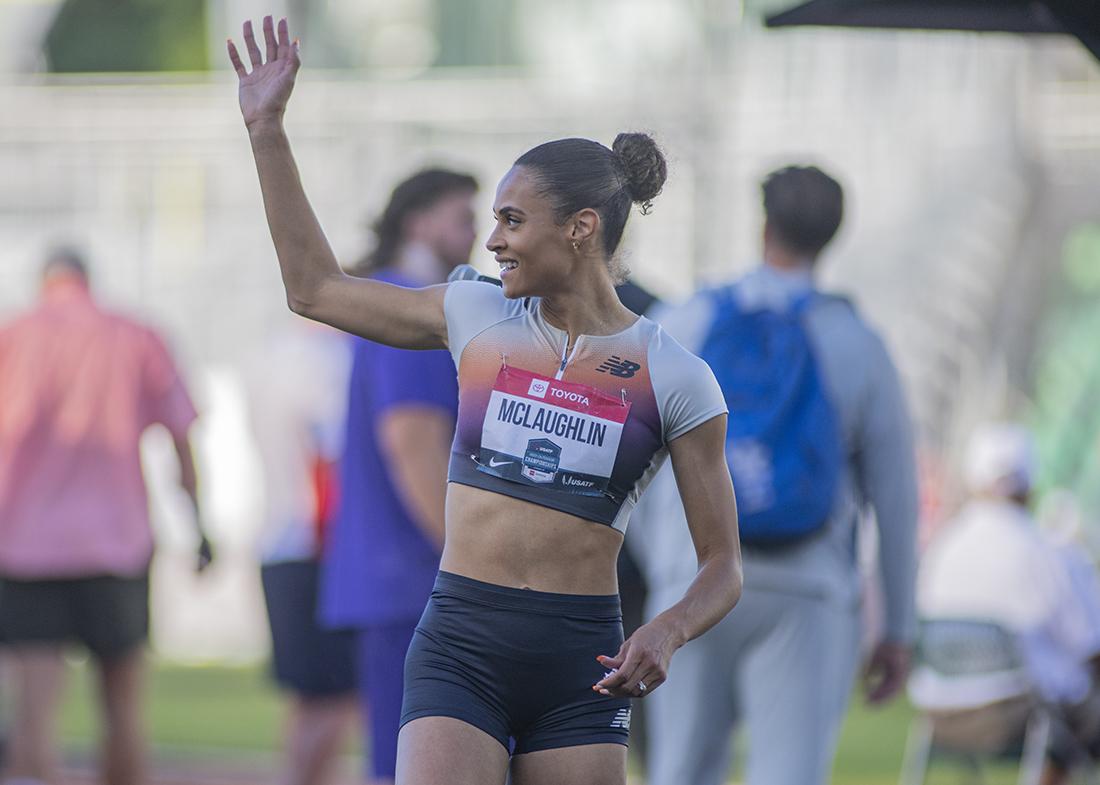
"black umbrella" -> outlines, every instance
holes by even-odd
[[[1080,39],[1096,58],[1100,60],[1100,0],[810,0],[788,10],[766,17],[767,27],[796,26],[829,26],[940,30],[953,30],[1040,34],[1071,34]]]

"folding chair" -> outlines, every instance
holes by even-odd
[[[1038,785],[1056,718],[1034,693],[1014,635],[994,622],[954,618],[921,621],[914,674],[910,682],[910,696],[920,713],[911,725],[900,780],[901,785],[923,785],[933,759],[951,757],[966,764],[974,782],[983,783],[982,764],[995,760],[1019,758],[1018,785]],[[926,701],[930,688],[938,696],[936,701]]]

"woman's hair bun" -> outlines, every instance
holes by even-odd
[[[619,161],[628,183],[628,191],[632,201],[642,205],[643,213],[649,210],[651,201],[660,193],[667,178],[667,165],[663,154],[652,137],[644,133],[620,133],[613,142],[612,149]]]

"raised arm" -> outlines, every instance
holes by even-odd
[[[724,455],[727,416],[723,414],[711,419],[669,443],[670,456],[698,560],[698,573],[682,599],[635,632],[615,657],[600,657],[601,664],[616,671],[595,686],[605,694],[636,697],[651,691],[665,680],[672,655],[683,644],[697,637],[724,618],[740,598],[742,583],[741,560],[737,529],[736,505],[731,479]],[[645,690],[638,689],[639,681],[647,685]]]
[[[243,38],[252,69],[249,73],[232,41],[227,41],[229,57],[239,79],[239,101],[253,151],[270,232],[273,239],[290,308],[297,313],[378,342],[402,348],[446,348],[446,328],[443,306],[445,287],[410,289],[348,276],[342,272],[306,196],[283,125],[284,114],[300,64],[298,41],[291,41],[286,20],[279,20],[277,36],[271,16],[262,20],[267,62],[255,39],[250,20],[243,25]]]

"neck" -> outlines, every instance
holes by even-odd
[[[397,260],[391,268],[421,285],[426,286],[441,283],[446,279],[447,271],[439,258],[430,247],[424,244],[415,242],[409,242],[402,247],[397,255]]]
[[[87,280],[80,276],[72,274],[50,274],[44,280],[41,288],[43,299],[52,300],[76,298],[87,298],[90,294]]]
[[[803,271],[807,270],[812,271],[814,263],[814,257],[798,253],[782,246],[765,244],[763,257],[765,264],[775,269],[786,272]]]
[[[570,346],[578,335],[610,335],[628,328],[637,320],[638,316],[622,305],[615,291],[609,275],[605,272],[581,277],[582,281],[578,284],[574,278],[568,288],[543,297],[541,307],[543,315],[551,325],[568,333]]]

